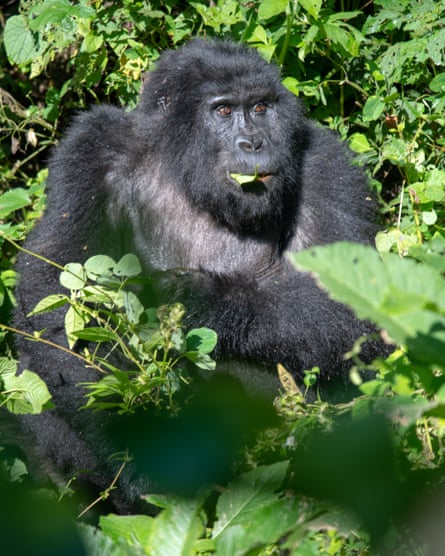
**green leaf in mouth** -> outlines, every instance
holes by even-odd
[[[253,175],[250,175],[238,173],[232,173],[231,172],[230,177],[240,185],[243,185],[247,183],[251,183],[257,180],[258,176],[257,174]]]
[[[253,175],[238,173],[230,173],[230,177],[235,181],[241,186],[247,184],[257,183],[260,182],[264,184],[272,178],[272,174],[260,174],[256,173]]]

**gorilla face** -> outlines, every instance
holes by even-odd
[[[303,127],[301,109],[294,96],[282,86],[276,68],[265,62],[256,52],[239,45],[221,42],[209,43],[194,40],[172,58],[170,53],[162,57],[144,92],[141,108],[151,114],[155,111],[164,130],[170,129],[168,153],[173,150],[176,154],[174,165],[170,157],[165,167],[171,168],[170,179],[181,188],[194,206],[210,213],[218,222],[239,233],[250,234],[273,227],[282,220],[287,204],[294,198],[299,179],[296,130]],[[151,84],[162,82],[164,87],[151,88]],[[169,100],[181,98],[180,104]],[[212,52],[218,48],[218,55]]]
[[[281,219],[288,192],[297,185],[295,177],[299,175],[292,171],[292,179],[288,174],[289,168],[295,168],[289,147],[292,143],[280,121],[281,115],[280,99],[273,91],[257,89],[243,95],[232,91],[222,95],[216,95],[206,98],[202,104],[198,120],[205,136],[208,153],[206,160],[212,161],[210,165],[192,169],[186,178],[187,190],[194,204],[212,213],[218,220],[231,229],[247,233],[254,232]]]
[[[219,160],[222,172],[225,172],[227,179],[238,185],[242,185],[233,177],[238,174],[252,177],[252,181],[246,181],[242,189],[260,193],[266,189],[266,185],[272,185],[274,178],[279,172],[280,159],[273,153],[278,151],[278,142],[274,135],[274,130],[278,127],[276,121],[276,99],[265,100],[263,95],[258,91],[258,98],[246,99],[240,98],[233,94],[213,97],[209,101],[209,112],[206,116],[206,123],[211,135],[218,136],[221,147],[219,154]]]

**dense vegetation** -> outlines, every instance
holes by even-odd
[[[6,451],[0,467],[1,508],[0,513],[0,545],[10,548],[8,553],[31,554],[190,555],[259,555],[282,554],[301,555],[438,554],[443,537],[439,517],[444,505],[442,478],[445,405],[445,143],[445,0],[414,0],[271,0],[199,2],[31,0],[7,3],[0,13],[3,30],[0,52],[1,143],[0,148],[0,295],[2,354],[0,362],[0,403],[12,412],[40,412],[51,405],[46,388],[31,371],[17,377],[8,319],[14,300],[14,259],[18,248],[45,206],[45,161],[75,111],[102,101],[135,106],[144,72],[152,68],[162,49],[174,47],[193,36],[219,36],[247,42],[281,66],[285,85],[303,100],[314,118],[339,132],[368,168],[373,191],[378,198],[382,230],[376,238],[377,251],[342,243],[294,255],[297,267],[313,271],[332,296],[351,306],[362,317],[375,321],[398,346],[390,357],[372,364],[377,376],[360,384],[360,345],[349,354],[354,363],[350,378],[358,384],[362,394],[347,404],[333,404],[321,398],[309,403],[281,368],[283,391],[274,404],[278,418],[239,453],[229,484],[188,497],[150,498],[163,509],[157,517],[102,515],[97,528],[83,524],[77,527],[61,505],[27,487],[27,470],[16,456]],[[67,305],[67,332],[71,342],[78,338],[115,344],[136,369],[132,375],[110,366],[104,379],[90,388],[87,404],[97,408],[110,407],[129,415],[137,406],[153,406],[165,412],[181,412],[178,391],[188,386],[181,363],[185,358],[211,373],[214,336],[210,330],[182,331],[183,307],[146,308],[125,286],[139,275],[138,262],[132,256],[110,264],[97,256],[82,266],[76,261],[61,271],[61,291],[42,301],[37,311]],[[306,387],[317,392],[317,368],[306,370]],[[103,364],[96,352],[84,355],[89,364]],[[69,499],[71,485],[54,497]],[[137,326],[144,313],[146,326]],[[93,319],[97,326],[85,327]]]

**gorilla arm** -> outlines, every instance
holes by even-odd
[[[208,326],[218,333],[217,358],[244,360],[274,367],[281,362],[296,378],[301,378],[305,370],[319,365],[323,379],[338,375],[347,367],[342,357],[352,346],[354,341],[361,335],[373,331],[369,324],[359,322],[347,308],[331,300],[316,284],[310,275],[298,272],[283,260],[258,279],[239,274],[225,275],[200,271],[176,273],[174,279],[170,279],[169,298],[182,300],[187,308],[187,324],[194,326]]]

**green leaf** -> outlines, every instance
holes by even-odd
[[[81,50],[90,54],[96,51],[103,45],[104,39],[103,37],[94,33],[91,30],[85,37],[81,46]]]
[[[378,119],[381,115],[385,107],[385,103],[377,96],[369,96],[363,108],[363,119],[366,121],[374,121]]]
[[[111,276],[113,269],[116,265],[116,261],[110,257],[106,255],[96,255],[91,257],[84,263],[84,267],[88,275],[97,276]]]
[[[29,64],[37,55],[37,50],[35,41],[32,33],[28,26],[27,19],[22,15],[18,15],[7,18],[5,26],[3,38],[6,51],[9,61],[13,64]]]
[[[154,519],[151,528],[149,541],[146,546],[150,547],[150,556],[188,556],[193,554],[193,547],[196,540],[200,538],[204,531],[204,525],[199,515],[202,503],[201,497],[195,496],[194,498],[186,499],[176,499],[159,515]]]
[[[39,6],[39,14],[30,21],[30,28],[37,31],[41,30],[49,25],[56,25],[60,24],[70,31],[74,29],[74,25],[68,18],[87,18],[95,15],[95,11],[91,7],[76,5],[67,0],[47,0]]]
[[[1,387],[0,396],[0,400],[4,399],[8,410],[16,414],[37,414],[53,406],[51,402],[51,396],[45,383],[37,374],[28,370],[24,370],[21,374],[16,375],[17,369],[17,362],[7,358],[0,358],[0,383]]]
[[[86,326],[87,322],[85,318],[74,306],[70,306],[65,316],[64,324],[69,346],[71,350],[72,349],[77,340],[77,336],[73,335],[73,332],[79,333]]]
[[[120,338],[114,331],[106,329],[99,327],[89,327],[71,331],[70,335],[75,338],[98,343],[110,341],[116,341]],[[84,323],[83,319],[81,323]]]
[[[360,319],[369,319],[388,331],[389,335],[396,341],[408,345],[411,359],[423,363],[445,365],[445,281],[437,271],[425,265],[420,265],[412,260],[402,259],[396,255],[388,254],[382,260],[374,249],[363,245],[341,242],[322,247],[318,247],[289,255],[290,260],[298,269],[314,272],[319,282],[335,299],[352,307]]]
[[[214,360],[207,354],[195,351],[188,351],[183,355],[189,360],[193,363],[199,368],[208,371],[212,371],[216,369],[216,361]]]
[[[257,547],[275,542],[295,523],[295,517],[298,513],[295,499],[289,498],[282,498],[277,491],[281,485],[286,475],[288,467],[288,461],[282,461],[274,464],[257,468],[235,479],[221,495],[217,505],[217,520],[214,526],[213,537],[216,542],[216,554],[229,554],[233,556],[240,556]]]
[[[199,328],[190,330],[186,335],[187,349],[190,351],[195,351],[207,354],[211,352],[215,348],[217,341],[217,335],[215,331],[211,329],[203,327],[204,328]]]
[[[28,191],[22,188],[18,187],[6,192],[0,196],[0,219],[4,219],[10,214],[30,204],[31,202]]]
[[[144,307],[136,295],[131,291],[124,291],[124,303],[125,311],[130,322],[136,325],[139,321],[141,316],[144,312]]]
[[[319,13],[322,5],[322,0],[300,0],[299,2],[302,7],[313,17],[318,20]]]
[[[266,20],[285,12],[288,6],[289,2],[288,0],[261,0],[258,10],[258,20]]]
[[[69,263],[64,267],[64,271],[62,271],[59,278],[61,285],[70,290],[78,290],[84,287],[86,283],[86,275],[84,267],[78,263]]]
[[[244,174],[232,173],[231,172],[230,177],[234,180],[240,185],[241,185],[254,182],[256,179],[256,175],[250,175]]]
[[[433,225],[437,222],[438,216],[435,210],[433,209],[430,211],[423,211],[422,214],[422,219],[425,224],[429,226]]]
[[[443,73],[438,73],[431,81],[429,85],[430,89],[434,92],[441,93],[445,93],[445,72],[441,72]]]
[[[368,141],[367,137],[361,133],[353,133],[349,139],[349,143],[350,147],[354,152],[361,153],[367,152],[373,149],[372,148]]]
[[[116,542],[120,542],[123,538],[129,545],[137,546],[144,548],[148,546],[149,537],[150,537],[153,518],[142,515],[135,515],[123,516],[110,514],[110,515],[100,517],[100,526],[104,533]]]
[[[140,263],[136,255],[130,253],[123,256],[114,267],[114,273],[118,276],[125,277],[129,277],[139,275],[142,271]]]
[[[46,297],[37,303],[33,310],[27,315],[29,317],[38,314],[40,314],[52,311],[67,304],[69,302],[68,298],[64,295],[60,294],[55,294]]]

